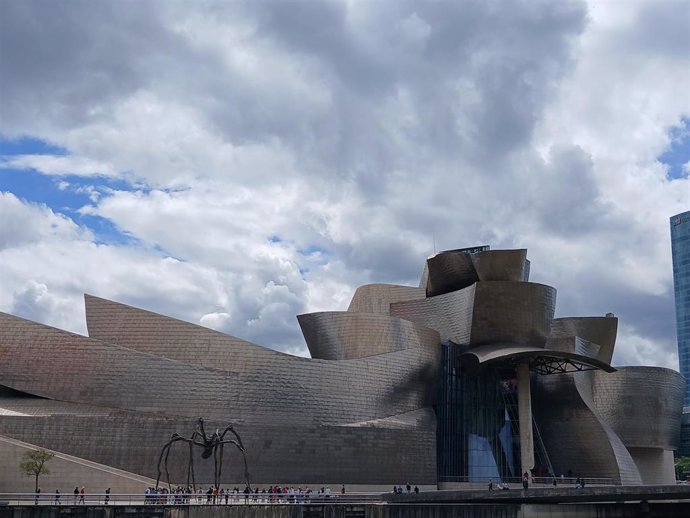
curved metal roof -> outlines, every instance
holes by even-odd
[[[510,344],[489,344],[472,348],[460,356],[460,362],[471,368],[491,363],[504,363],[515,364],[527,361],[530,365],[530,369],[541,374],[572,372],[596,369],[600,369],[606,372],[616,372],[615,368],[604,362],[592,357],[570,352]]]

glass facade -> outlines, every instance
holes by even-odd
[[[437,402],[437,456],[438,476],[439,482],[485,482],[490,479],[497,481],[520,481],[520,457],[516,369],[511,366],[488,367],[475,370],[467,370],[460,364],[459,357],[468,347],[448,342],[443,344],[441,380]],[[534,444],[537,463],[533,471],[534,475],[545,476],[552,471],[541,442],[537,439]],[[539,437],[535,428],[535,438]]]
[[[690,211],[670,217],[670,223],[673,267],[677,336],[680,373],[690,381]],[[686,384],[684,407],[690,407],[690,384]]]

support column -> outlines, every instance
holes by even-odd
[[[530,470],[534,467],[534,448],[532,418],[530,382],[530,376],[529,365],[526,363],[520,363],[517,367],[518,404],[520,439],[521,475],[526,472],[530,474],[531,481],[531,474]]]

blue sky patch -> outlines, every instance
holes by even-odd
[[[70,154],[67,149],[53,145],[45,141],[39,139],[28,137],[23,137],[12,139],[5,136],[0,133],[0,155],[22,155],[26,154],[49,155],[60,155],[62,156]]]
[[[99,176],[86,177],[74,175],[44,175],[34,169],[20,169],[4,166],[0,162],[0,191],[9,192],[30,203],[44,204],[55,212],[67,216],[77,224],[87,228],[94,234],[96,243],[121,244],[132,244],[136,239],[120,230],[108,219],[95,215],[81,214],[77,211],[85,205],[92,204],[100,197],[114,190],[133,191],[133,187],[125,181]],[[9,139],[0,134],[0,156],[13,156],[29,154],[38,155],[55,155],[64,156],[69,155],[69,151],[39,139],[28,137]]]
[[[332,255],[328,249],[321,247],[317,245],[310,245],[298,249],[297,252],[303,256],[310,256],[319,255],[324,259],[323,263],[328,261],[324,260]]]
[[[671,139],[671,145],[665,152],[658,157],[659,161],[667,166],[667,179],[672,180],[685,177],[688,174],[683,172],[683,166],[690,161],[690,119],[683,117],[681,120],[681,125],[673,127],[669,130],[669,135]]]

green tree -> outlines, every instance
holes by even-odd
[[[38,480],[40,475],[49,474],[50,472],[46,465],[55,455],[41,448],[26,452],[22,455],[22,459],[19,466],[26,476],[35,476],[35,492],[38,492]]]
[[[675,460],[675,464],[674,462],[677,478],[679,480],[685,480],[686,476],[686,473],[690,473],[690,457],[680,457]]]

